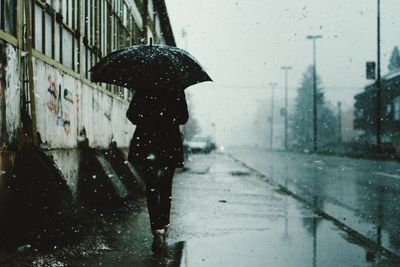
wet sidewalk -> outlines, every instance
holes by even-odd
[[[265,181],[259,176],[222,153],[208,155],[193,155],[187,165],[189,170],[176,174],[173,187],[172,222],[171,233],[164,251],[157,255],[153,255],[150,250],[152,238],[144,199],[139,201],[136,208],[124,216],[108,220],[106,229],[92,239],[99,239],[97,253],[85,252],[82,246],[79,257],[67,256],[60,258],[54,255],[51,261],[43,257],[35,262],[33,266],[188,266],[300,266],[395,266],[384,255],[341,230],[331,222],[313,214],[309,208]]]
[[[176,179],[175,187],[174,212],[174,219],[177,230],[174,234],[174,241],[186,240],[183,255],[182,266],[380,266],[388,266],[389,262],[377,252],[361,244],[351,236],[337,228],[334,224],[315,215],[305,206],[266,182],[261,177],[233,161],[225,155],[214,155],[213,157],[201,156],[195,156],[190,166],[190,171]]]
[[[216,154],[212,155],[193,155],[188,165],[189,171],[176,175],[174,182],[172,217],[172,229],[166,250],[161,255],[154,255],[150,252],[151,238],[148,228],[148,220],[144,201],[142,205],[142,211],[131,215],[125,222],[115,225],[115,242],[109,244],[110,248],[101,255],[81,262],[85,266],[156,266],[386,266],[390,264],[378,251],[374,251],[339,229],[334,224],[315,215],[305,206],[266,182],[255,174],[235,162],[226,155]]]

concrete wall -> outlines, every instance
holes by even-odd
[[[107,147],[112,140],[115,140],[119,146],[124,147],[128,146],[134,130],[134,126],[126,119],[126,111],[128,107],[128,103],[109,96],[104,93],[92,88],[83,83],[81,91],[81,97],[80,128],[85,127],[91,146],[100,147]]]
[[[37,128],[41,136],[43,148],[49,148],[47,153],[52,155],[55,162],[64,174],[66,181],[72,192],[76,193],[78,178],[78,172],[80,153],[77,147],[80,130],[85,127],[90,146],[102,149],[107,148],[112,140],[117,142],[119,147],[128,147],[135,127],[128,121],[125,114],[129,104],[127,101],[112,96],[104,90],[99,90],[96,85],[92,85],[74,77],[34,57],[33,63],[36,107],[37,111]],[[4,44],[0,55],[5,63],[3,67],[3,80],[0,84],[0,112],[0,121],[1,145],[16,144],[20,118],[20,103],[21,89],[17,51],[12,45]],[[5,190],[6,185],[12,171],[15,152],[9,151],[3,153],[0,159],[0,193]],[[3,202],[0,198],[0,210]]]
[[[77,149],[79,133],[84,126],[90,146],[102,149],[107,148],[112,140],[117,142],[119,147],[128,147],[135,127],[128,121],[125,114],[128,107],[128,102],[111,96],[107,93],[77,79],[35,58],[34,67],[37,113],[37,123],[44,147],[52,148],[47,152],[52,155],[56,164],[60,168],[66,179],[68,185],[75,196],[77,192],[78,176],[80,153]]]
[[[66,148],[76,148],[80,130],[85,127],[91,146],[105,149],[113,139],[122,147],[128,146],[135,127],[128,121],[125,115],[129,103],[124,100],[114,97],[101,90],[69,75],[38,59],[34,59],[34,76],[37,116],[37,126],[45,147],[49,147],[53,149]],[[16,49],[7,43],[4,47],[2,56],[6,57],[3,82],[0,83],[0,110],[4,109],[4,113],[0,112],[0,126],[1,140],[4,140],[5,145],[16,142],[20,118],[20,101],[21,89],[19,76],[18,59]]]
[[[2,237],[4,233],[3,221],[1,218],[6,218],[5,209],[7,188],[8,182],[11,177],[15,153],[10,151],[6,151],[3,147],[4,147],[15,142],[17,137],[17,131],[20,119],[20,89],[16,49],[12,46],[4,43],[0,41],[0,58],[2,66],[1,67],[0,95],[0,237]]]
[[[16,48],[9,44],[0,45],[0,56],[5,64],[3,72],[1,75],[3,79],[0,84],[0,110],[4,110],[0,114],[0,132],[1,136],[0,140],[3,141],[3,145],[14,143],[17,137],[17,130],[19,126],[20,116],[20,91],[19,72]]]
[[[48,152],[53,156],[54,161],[61,170],[66,180],[67,185],[68,185],[72,192],[75,198],[77,194],[78,176],[80,157],[80,151],[77,149],[62,149],[58,150],[52,150]]]
[[[16,50],[12,46],[0,41],[0,124],[0,239],[3,235],[4,227],[2,218],[6,218],[5,209],[8,182],[12,175],[12,171],[15,153],[4,149],[10,144],[11,144],[16,140],[19,121],[20,95],[20,87],[19,85]]]
[[[45,145],[53,149],[60,148],[76,148],[79,133],[84,126],[91,146],[102,148],[106,148],[112,140],[116,140],[119,146],[128,146],[133,132],[134,128],[127,120],[125,114],[128,106],[128,102],[111,96],[105,92],[97,89],[37,59],[34,59],[34,69],[37,111],[37,124],[42,140]]]

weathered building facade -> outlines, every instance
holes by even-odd
[[[400,147],[400,70],[396,70],[382,77],[381,113],[382,141],[386,143],[393,143],[397,148]],[[360,141],[370,144],[375,143],[376,129],[376,87],[374,82],[373,84],[366,86],[363,92],[355,96],[354,128],[362,132],[359,137]]]
[[[134,129],[125,116],[131,94],[127,89],[115,86],[91,83],[89,69],[104,56],[115,50],[128,46],[145,43],[151,36],[155,43],[175,45],[174,39],[164,0],[0,0],[0,161],[0,203],[4,186],[12,169],[15,150],[19,145],[24,126],[31,123],[36,129],[41,141],[40,147],[50,153],[66,178],[71,190],[75,191],[79,158],[78,143],[84,132],[92,148],[107,148],[112,140],[120,147],[128,147]],[[34,90],[33,99],[29,99],[29,93]],[[33,48],[29,54],[29,45]],[[32,103],[34,102],[34,115]]]

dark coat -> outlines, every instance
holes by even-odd
[[[177,92],[167,91],[166,90],[162,93],[153,92],[149,92],[145,93],[138,91],[133,98],[126,115],[129,120],[137,126],[130,144],[128,159],[131,163],[137,164],[141,166],[147,165],[158,166],[183,167],[184,160],[182,139],[179,127],[180,124],[185,124],[188,119],[188,112],[184,91]]]

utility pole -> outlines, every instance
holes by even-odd
[[[285,132],[284,139],[285,137],[284,145],[286,151],[288,148],[288,71],[292,69],[292,67],[288,66],[282,66],[281,69],[284,70],[285,74]]]
[[[338,105],[338,142],[340,146],[342,142],[342,104],[339,100]]]
[[[313,41],[313,149],[315,153],[317,150],[317,95],[316,66],[316,40],[322,38],[322,36],[320,35],[310,35],[306,38]]]
[[[381,93],[382,89],[381,82],[381,52],[380,41],[381,37],[380,30],[380,0],[377,0],[377,70],[376,91],[376,148],[378,153],[381,152]]]
[[[269,83],[269,84],[271,87],[271,109],[270,126],[270,148],[272,151],[273,147],[273,133],[274,115],[274,94],[275,88],[277,84],[278,83]]]

